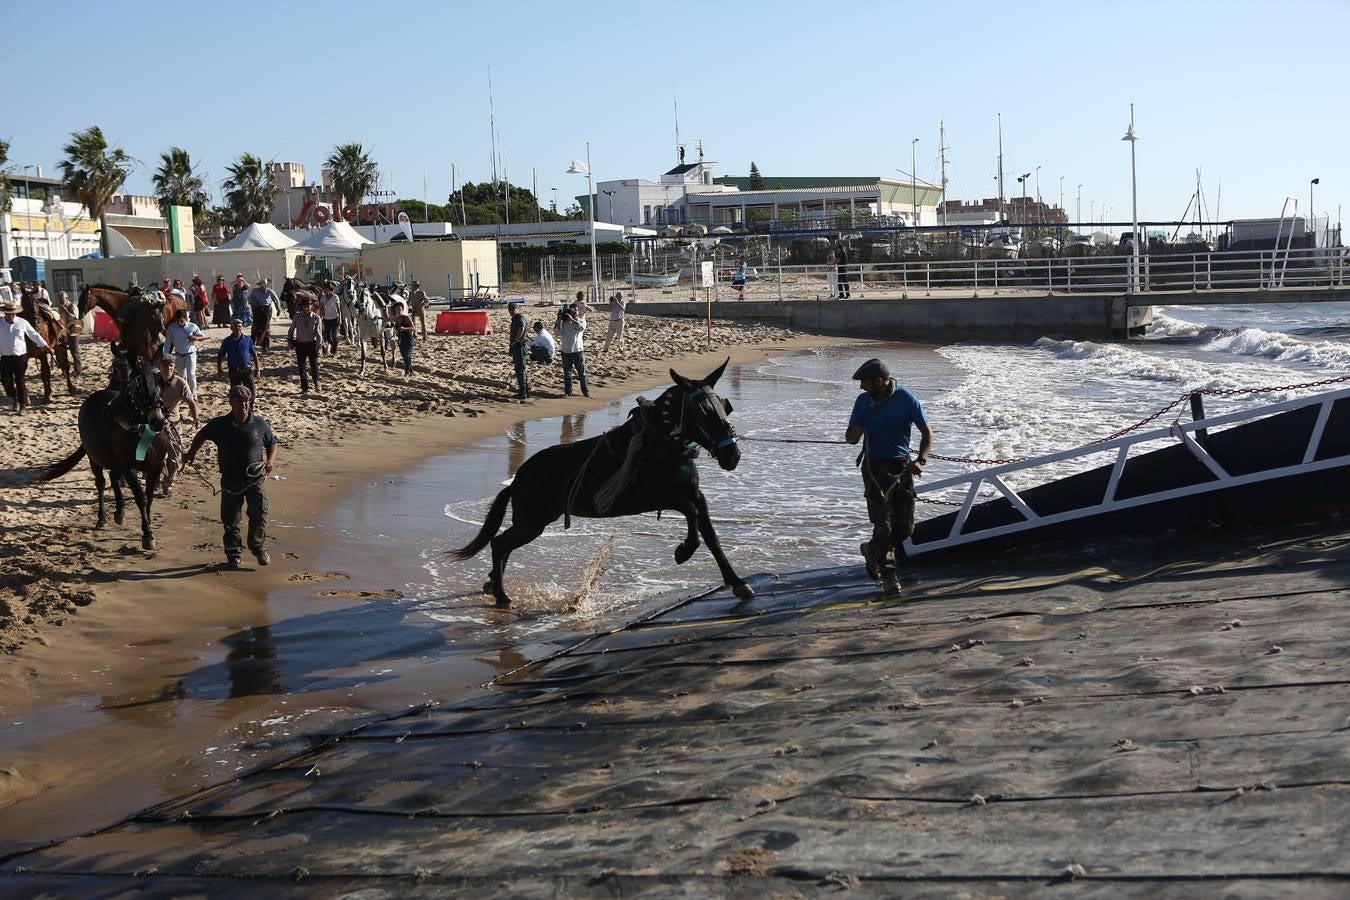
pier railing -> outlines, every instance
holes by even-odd
[[[1345,248],[1323,248],[1153,254],[1141,256],[1137,273],[1128,248],[1110,248],[1110,253],[1072,257],[921,259],[852,262],[847,266],[750,262],[745,300],[826,300],[846,294],[853,299],[910,299],[927,297],[1038,294],[1190,292],[1350,287],[1350,259]],[[604,295],[622,289],[626,295],[652,299],[736,300],[742,293],[731,284],[737,266],[733,258],[714,256],[712,283],[699,283],[702,266],[674,255],[638,261],[637,272],[678,275],[680,280],[669,286],[632,285],[630,276],[633,260],[620,256],[602,256],[600,278]],[[542,299],[565,299],[591,283],[589,259],[560,257],[539,262],[539,281],[507,284],[507,293],[527,295],[538,292]]]
[[[1342,389],[1188,422],[1176,422],[1169,426],[921,484],[916,482],[916,495],[960,504],[945,536],[915,544],[912,539],[905,540],[905,552],[912,556],[1145,505],[1347,465],[1350,457],[1344,455],[1320,459],[1316,457],[1335,402],[1350,396],[1350,389]],[[1318,408],[1317,417],[1297,462],[1242,474],[1231,473],[1206,450],[1206,434],[1213,429],[1310,406]],[[1207,469],[1211,478],[1196,484],[1151,491],[1120,499],[1117,495],[1131,449],[1157,441],[1179,443]],[[1047,482],[1088,457],[1105,453],[1113,466],[1101,495],[1084,497],[1082,506],[1051,514],[1040,514],[1008,481],[1010,476],[1043,476],[1037,483]],[[1011,523],[973,531],[964,529],[977,501],[1005,498],[1021,518]]]

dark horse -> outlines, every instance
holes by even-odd
[[[119,327],[120,339],[114,347],[114,353],[124,353],[132,370],[140,370],[146,379],[153,379],[152,364],[161,351],[166,327],[178,309],[187,309],[187,302],[176,295],[146,294],[138,292],[127,292],[107,284],[82,285],[79,297],[79,314],[84,315],[96,307],[111,315]]]
[[[147,550],[156,549],[150,523],[151,507],[171,438],[154,375],[147,377],[134,371],[124,389],[106,388],[93,393],[82,402],[78,418],[81,446],[64,459],[45,468],[36,480],[40,485],[68,473],[83,456],[88,455],[98,494],[98,516],[95,527],[102,529],[106,524],[104,499],[105,469],[111,481],[115,500],[114,521],[120,525],[124,520],[123,481],[129,485],[141,517],[142,547]],[[137,448],[143,436],[150,442],[142,460],[137,460]],[[145,475],[144,490],[136,474],[137,470]],[[123,423],[141,426],[135,431],[128,430]]]
[[[300,291],[309,291],[313,293],[311,286],[297,277],[287,277],[284,283],[279,298],[287,311],[288,318],[294,318],[297,307],[296,293]]]
[[[688,379],[671,370],[674,385],[653,402],[641,400],[627,422],[592,439],[546,448],[522,463],[510,485],[496,495],[481,531],[467,546],[450,552],[456,559],[469,559],[491,542],[492,572],[487,586],[501,608],[512,603],[503,586],[504,569],[511,551],[536,539],[558,516],[613,517],[668,510],[685,514],[688,534],[675,550],[676,563],[686,562],[698,547],[700,533],[726,582],[740,598],[751,598],[754,592],[733,570],[721,549],[693,463],[700,447],[707,450],[725,471],[735,469],[741,457],[734,428],[727,419],[732,407],[711,390],[727,366],[726,362],[703,380]],[[513,524],[498,535],[509,502]]]
[[[23,287],[21,291],[21,309],[20,316],[30,323],[51,349],[66,380],[68,393],[75,394],[75,388],[71,374],[71,365],[66,342],[67,332],[60,320],[48,318],[39,308],[37,291]],[[40,373],[46,403],[50,404],[52,396],[52,371],[50,359],[46,354],[39,355]]]

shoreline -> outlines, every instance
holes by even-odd
[[[70,831],[70,822],[102,821],[149,804],[127,796],[139,789],[166,796],[219,778],[219,771],[202,771],[183,759],[221,730],[220,715],[236,726],[275,696],[232,699],[194,725],[191,713],[173,722],[174,739],[146,745],[140,722],[108,724],[107,709],[134,708],[166,700],[164,672],[208,665],[226,652],[218,646],[223,630],[264,625],[301,613],[276,598],[304,592],[304,612],[335,611],[388,594],[351,579],[332,592],[329,575],[306,570],[306,547],[327,539],[310,528],[357,481],[458,450],[515,422],[591,410],[623,395],[666,383],[668,367],[700,376],[730,356],[737,364],[844,340],[761,329],[768,339],[710,350],[682,347],[668,358],[625,360],[627,372],[595,378],[591,398],[452,401],[453,418],[441,410],[419,410],[402,421],[381,419],[344,433],[335,427],[329,440],[305,440],[304,429],[277,428],[282,443],[277,474],[286,479],[269,484],[273,565],[265,571],[218,572],[214,565],[223,557],[214,500],[200,480],[184,472],[171,501],[156,501],[158,550],[148,555],[138,550],[138,529],[128,525],[95,535],[86,521],[73,523],[63,531],[80,553],[98,557],[87,570],[94,597],[62,622],[39,630],[23,650],[0,657],[0,688],[7,698],[2,713],[13,724],[8,765],[0,774],[0,808],[32,823],[19,834],[0,826],[0,841],[13,842]],[[462,681],[434,686],[438,697],[450,696],[488,680],[479,666],[465,666]],[[304,725],[310,733],[326,721],[349,720],[363,708],[342,706],[309,718]],[[264,384],[260,413],[272,421],[267,384],[278,380],[271,372]],[[87,493],[67,508],[90,513]],[[87,468],[62,481],[91,481]],[[499,340],[487,338],[509,372]],[[96,723],[87,718],[94,709],[102,710]],[[21,488],[0,491],[3,499]]]

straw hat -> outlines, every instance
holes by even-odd
[[[20,304],[12,300],[0,300],[0,313],[17,313],[21,311]]]

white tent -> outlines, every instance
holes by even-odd
[[[312,256],[321,257],[354,256],[363,246],[373,243],[363,237],[347,222],[333,221],[316,231],[307,238],[295,244],[294,248]]]
[[[275,226],[269,223],[253,223],[233,238],[217,247],[216,251],[231,251],[281,249],[295,246],[296,242],[284,234]]]

